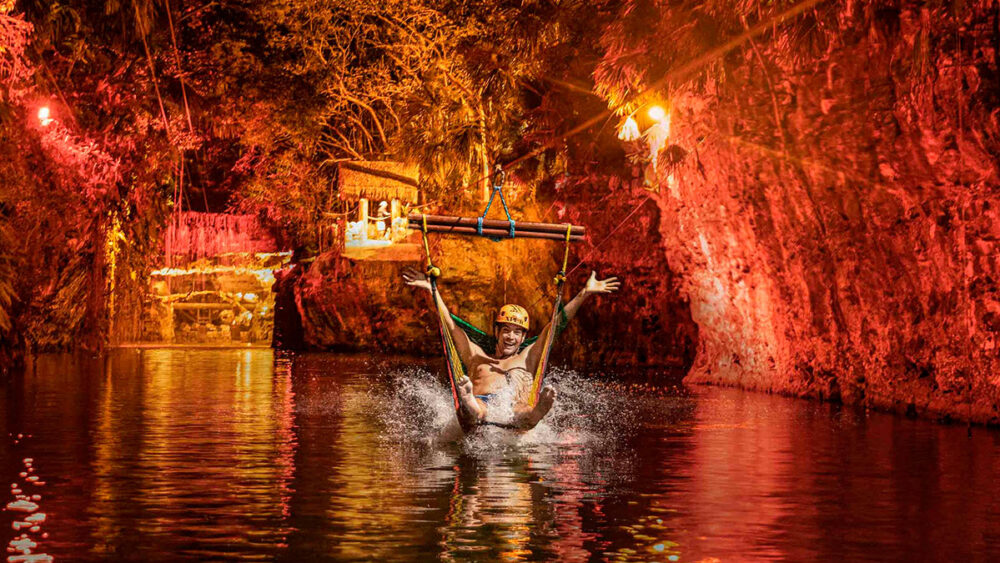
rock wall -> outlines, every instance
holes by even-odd
[[[704,78],[675,92],[669,153],[683,157],[661,160],[659,205],[663,248],[671,267],[680,275],[699,333],[697,358],[687,380],[814,397],[831,398],[908,413],[997,423],[1000,403],[1000,296],[996,285],[1000,277],[1000,103],[998,9],[995,3],[946,4],[841,2],[825,4],[782,33],[767,34],[731,53]]]

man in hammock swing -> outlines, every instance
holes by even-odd
[[[495,349],[487,351],[473,341],[451,316],[438,290],[434,292],[456,349],[470,377],[463,377],[456,382],[460,406],[458,414],[462,427],[467,428],[487,422],[489,410],[501,396],[512,396],[514,417],[511,424],[496,424],[525,430],[533,428],[551,410],[556,394],[555,390],[549,385],[544,386],[535,405],[531,405],[531,389],[535,373],[542,358],[549,331],[556,330],[556,334],[577,312],[590,295],[615,292],[619,287],[619,281],[614,277],[603,280],[596,279],[596,272],[592,272],[584,288],[564,306],[560,327],[554,327],[549,323],[532,343],[524,345],[530,325],[527,310],[517,305],[503,305],[494,322]],[[409,267],[402,273],[406,285],[432,291],[430,280],[422,273]]]

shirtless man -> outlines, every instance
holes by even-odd
[[[556,394],[554,389],[547,385],[540,392],[538,402],[533,408],[530,404],[530,395],[534,374],[542,357],[544,344],[552,327],[550,323],[544,327],[535,342],[521,349],[529,328],[528,312],[518,305],[504,305],[498,314],[494,324],[495,349],[488,353],[470,340],[465,332],[453,322],[439,290],[437,294],[438,305],[444,312],[448,330],[470,377],[464,377],[456,383],[461,407],[458,414],[463,430],[486,421],[490,402],[507,386],[513,387],[513,426],[520,429],[532,429],[552,407]],[[567,322],[573,318],[586,299],[593,294],[614,292],[620,287],[616,277],[598,281],[593,271],[584,288],[563,307]],[[425,275],[412,268],[403,271],[405,284],[431,291],[430,283]]]

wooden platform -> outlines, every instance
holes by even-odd
[[[341,255],[346,258],[359,261],[400,262],[410,262],[422,260],[423,254],[421,244],[411,243],[395,243],[384,246],[346,246]]]

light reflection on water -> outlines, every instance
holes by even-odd
[[[402,359],[375,364],[360,357],[324,355],[277,357],[265,350],[122,350],[104,359],[40,357],[33,369],[0,387],[0,482],[14,483],[29,457],[44,475],[45,538],[35,537],[38,550],[61,560],[158,559],[401,560],[582,560],[697,561],[756,559],[987,560],[1000,553],[998,431],[947,426],[728,389],[681,389],[666,375],[661,386],[555,373],[560,396],[551,417],[526,436],[495,430],[455,442],[449,394],[428,372]],[[10,526],[18,517],[7,511],[0,520],[9,541],[20,537]]]

